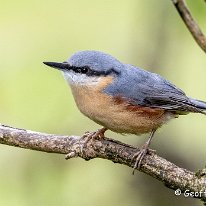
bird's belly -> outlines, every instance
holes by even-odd
[[[119,133],[123,133],[140,134],[147,133],[159,127],[167,121],[173,117],[173,115],[169,113],[165,113],[165,111],[160,109],[154,109],[143,107],[136,107],[130,108],[125,104],[116,104],[112,97],[107,95],[103,93],[96,93],[95,91],[93,95],[91,89],[82,95],[78,88],[78,91],[73,92],[74,97],[77,105],[80,111],[85,115],[97,123],[115,132]]]
[[[162,113],[150,114],[140,110],[138,111],[129,111],[124,108],[109,108],[109,107],[105,110],[103,110],[99,113],[94,113],[97,115],[93,115],[95,116],[89,114],[88,117],[95,121],[97,123],[115,132],[120,133],[142,134],[150,132],[154,129],[158,128],[168,121],[171,117],[171,115],[169,114]]]

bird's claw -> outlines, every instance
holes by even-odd
[[[134,175],[136,169],[138,169],[139,170],[141,166],[142,162],[142,161],[144,158],[148,153],[152,153],[156,151],[151,149],[150,148],[149,150],[148,145],[143,145],[139,150],[139,151],[134,154],[132,158],[132,163],[135,159],[135,163],[134,165],[132,174]]]
[[[96,139],[101,139],[105,137],[104,134],[105,133],[107,129],[106,128],[102,128],[100,129],[95,132],[86,132],[82,137],[83,141],[84,139],[84,143],[81,147],[80,150],[81,154],[83,150],[86,146],[89,141],[94,141],[95,139],[98,140]]]
[[[91,141],[95,140],[96,139],[100,139],[105,137],[104,134],[107,129],[106,128],[102,128],[100,129],[95,132],[88,132],[88,131],[82,136],[80,142],[82,139],[84,143],[82,144],[81,145],[80,149],[80,153],[83,153],[83,149],[86,147],[88,142]],[[65,159],[67,159],[71,158],[70,155],[71,157],[71,152],[65,155]]]

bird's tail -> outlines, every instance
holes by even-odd
[[[206,115],[206,102],[199,100],[191,98],[190,99],[190,100],[195,107],[199,110],[199,112]]]

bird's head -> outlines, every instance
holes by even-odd
[[[99,81],[103,81],[108,78],[114,77],[120,74],[120,72],[122,65],[119,61],[110,55],[97,51],[81,51],[74,54],[66,61],[62,63],[52,62],[45,62],[43,63],[49,66],[62,71],[66,80],[67,80],[69,84],[76,85],[78,84],[83,85],[94,85],[99,83]]]

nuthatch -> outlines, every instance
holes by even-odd
[[[180,115],[187,114],[191,112],[206,114],[206,102],[187,97],[184,92],[159,75],[154,73],[149,72],[131,65],[122,63],[110,55],[97,51],[80,51],[71,56],[68,61],[62,63],[50,62],[43,62],[49,66],[61,70],[66,80],[70,86],[77,106],[82,113],[97,123],[104,127],[89,137],[104,137],[104,133],[107,129],[119,133],[128,133],[138,135],[151,132],[148,140],[135,155],[136,160],[134,168],[140,168],[142,160],[148,151],[151,140],[156,130],[168,121]]]

